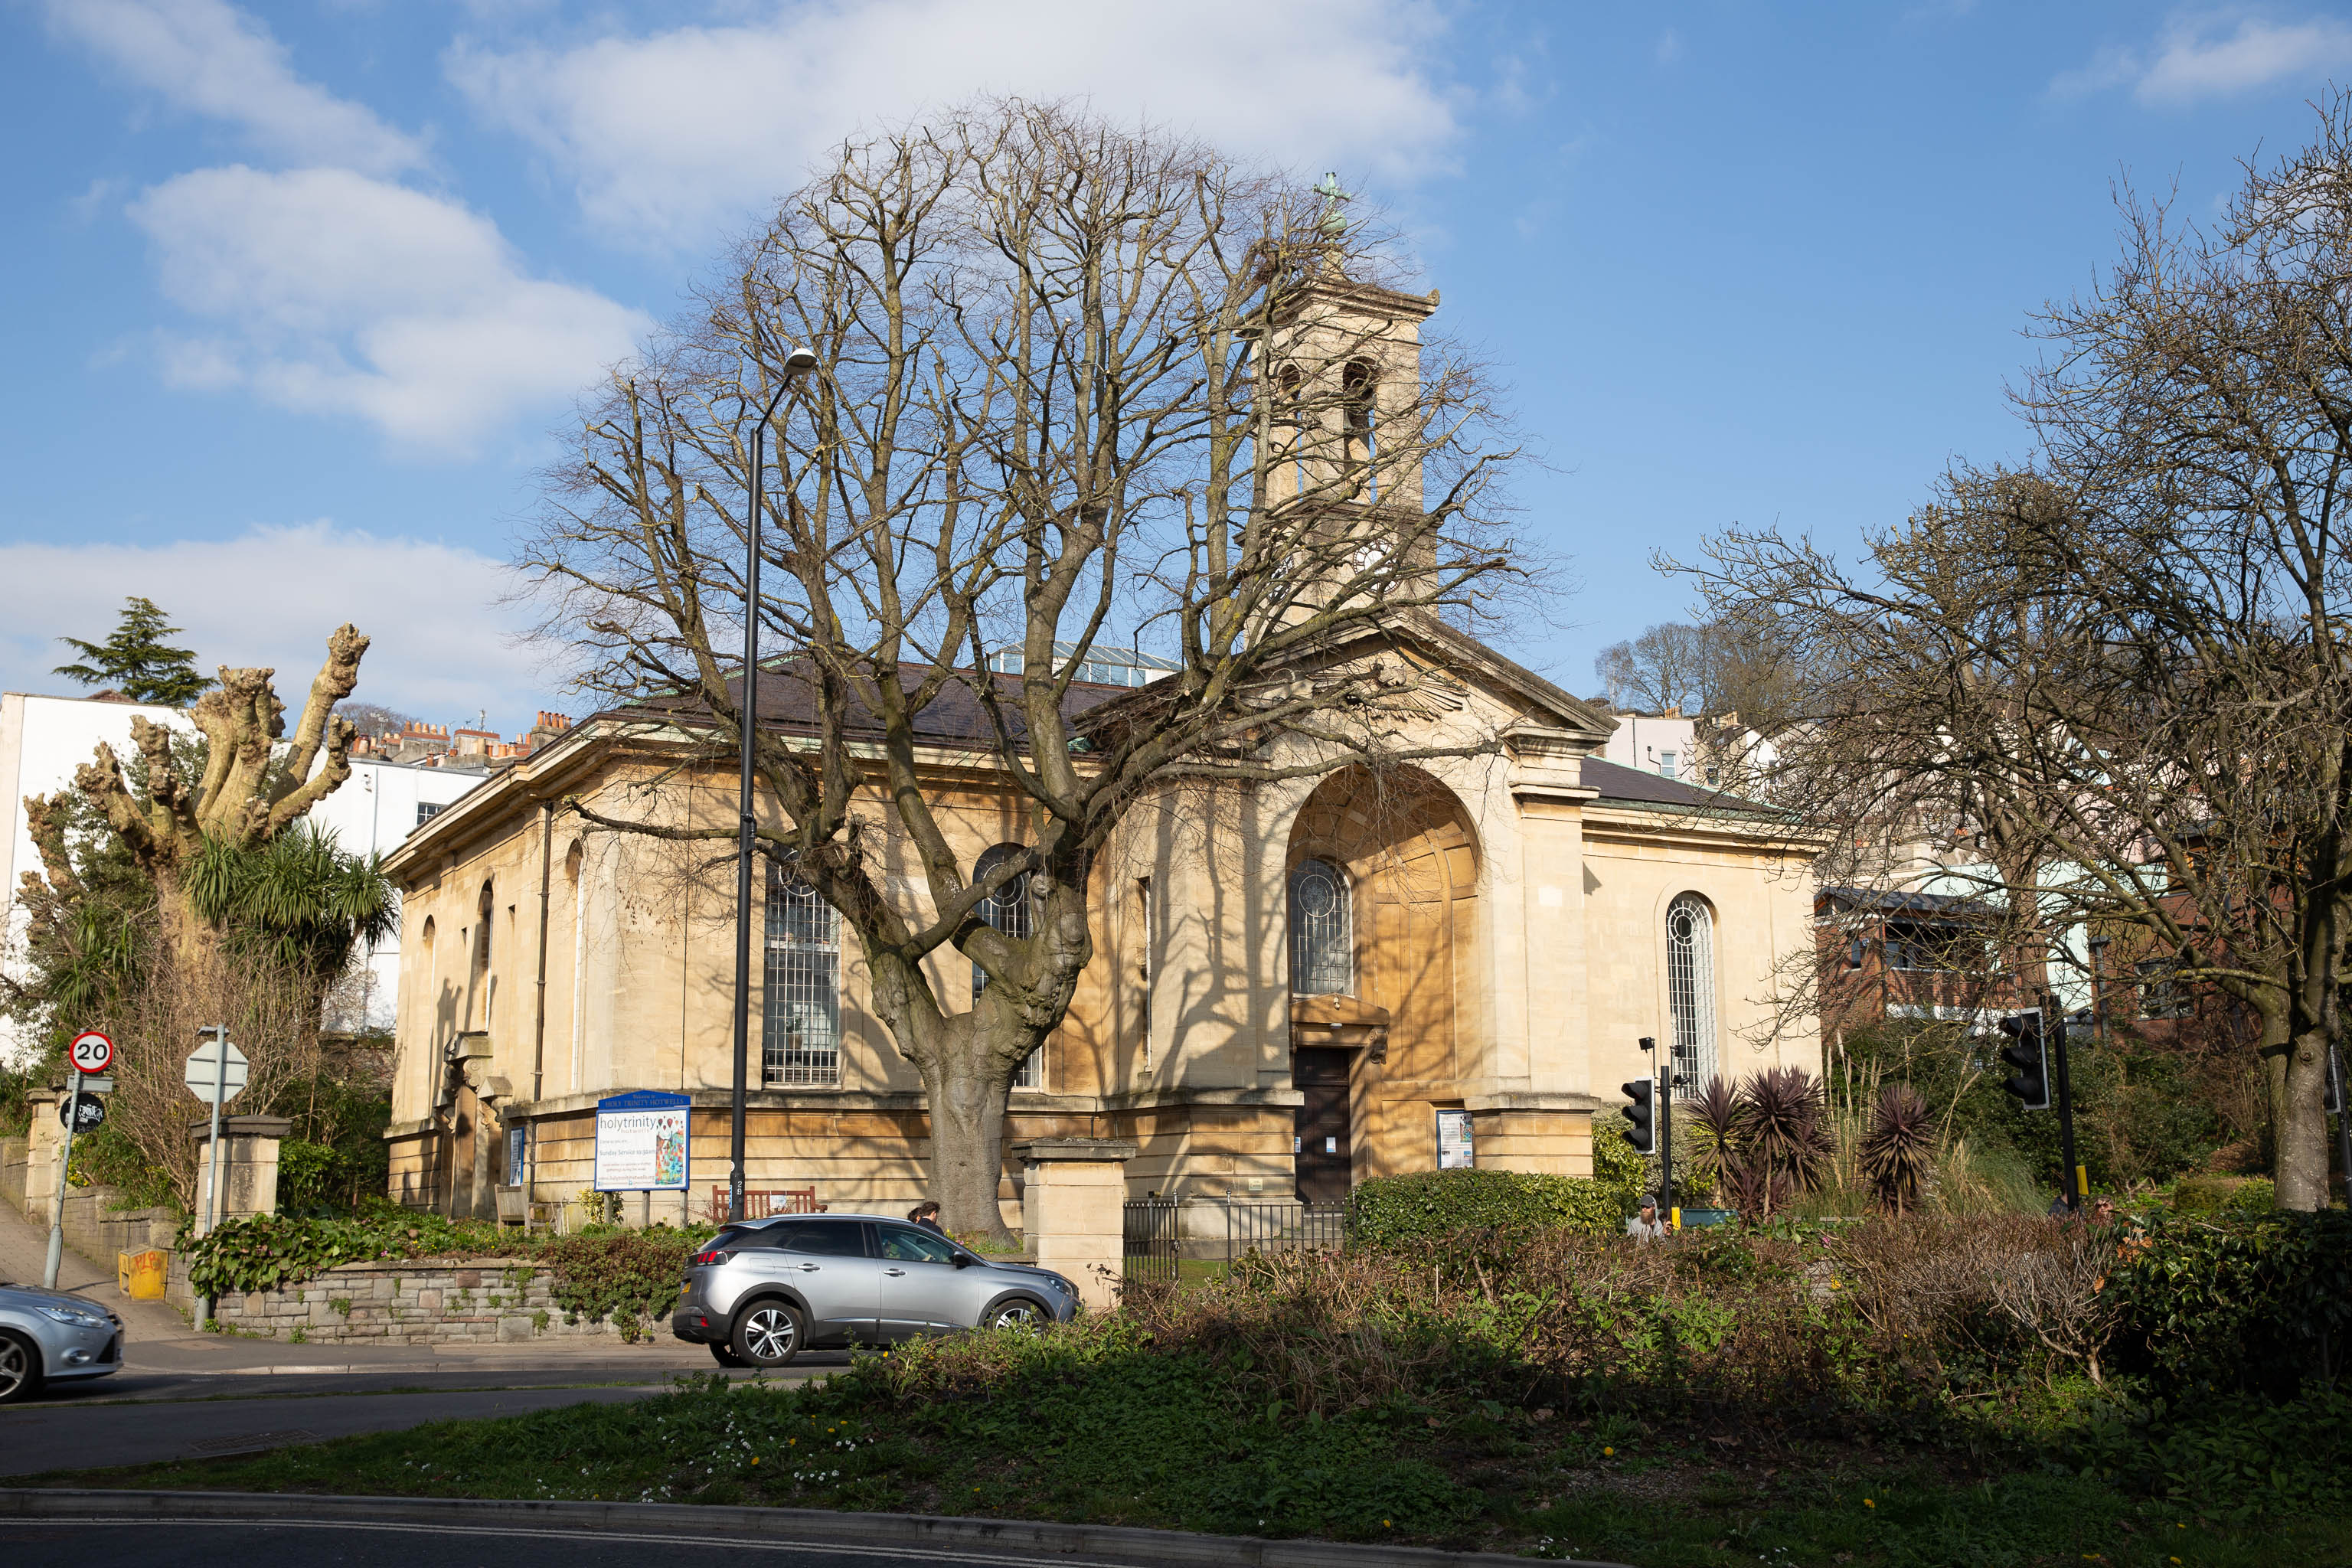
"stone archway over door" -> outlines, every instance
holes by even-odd
[[[1433,1104],[1460,1102],[1460,1081],[1476,1075],[1485,1040],[1485,991],[1477,981],[1477,847],[1466,813],[1450,789],[1419,770],[1399,769],[1378,780],[1362,769],[1349,769],[1318,784],[1294,826],[1287,858],[1292,872],[1310,859],[1322,859],[1346,872],[1352,914],[1354,963],[1348,994],[1292,994],[1293,1085],[1307,1098],[1296,1131],[1300,1194],[1313,1201],[1337,1180],[1326,1169],[1336,1161],[1349,1185],[1370,1176],[1434,1167]],[[1345,1116],[1329,1101],[1343,1083]]]

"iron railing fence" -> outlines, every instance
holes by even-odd
[[[1228,1264],[1252,1252],[1265,1253],[1339,1248],[1346,1239],[1346,1205],[1299,1203],[1226,1203],[1225,1207],[1227,1237],[1226,1257]]]
[[[1150,1198],[1125,1202],[1123,1214],[1124,1256],[1124,1279],[1136,1283],[1173,1285],[1178,1281],[1181,1255],[1181,1205],[1171,1199]]]

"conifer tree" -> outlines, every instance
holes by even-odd
[[[103,644],[70,637],[59,638],[81,655],[85,662],[58,667],[53,671],[88,685],[110,688],[137,701],[184,709],[215,683],[197,672],[194,650],[168,646],[163,639],[181,629],[167,624],[165,614],[148,598],[129,596],[115,630]]]

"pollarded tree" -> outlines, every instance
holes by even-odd
[[[224,924],[234,901],[222,889],[202,886],[202,875],[266,847],[349,777],[353,725],[333,715],[334,706],[352,691],[368,639],[348,624],[331,636],[328,658],[314,680],[289,742],[271,668],[219,668],[217,684],[188,710],[204,740],[197,768],[173,747],[173,731],[135,716],[131,728],[144,775],[135,787],[110,745],[100,744],[94,761],[77,769],[74,784],[153,889],[157,933],[169,958],[194,977],[218,965]],[[26,799],[28,828],[43,858],[47,884],[26,891],[69,904],[82,889],[67,834],[69,800],[62,795]]]
[[[762,485],[761,715],[789,706],[814,738],[760,731],[757,773],[782,812],[759,846],[838,910],[868,963],[875,1008],[927,1089],[934,1193],[955,1229],[995,1233],[1006,1096],[1019,1066],[1062,1021],[1090,954],[1088,872],[1131,806],[1186,782],[1272,780],[1442,752],[1401,739],[1391,700],[1414,679],[1403,661],[1335,658],[1339,646],[1417,617],[1471,618],[1524,573],[1484,510],[1502,464],[1477,367],[1420,335],[1434,300],[1369,284],[1379,252],[1328,184],[1319,197],[1195,143],[1016,101],[852,144],[741,247],[726,289],[607,388],[551,490],[545,528],[522,559],[553,607],[546,629],[583,655],[584,684],[706,736],[713,761],[739,744],[743,532],[752,421],[773,405]],[[980,869],[960,862],[922,761],[941,724],[1019,793],[1028,823],[1024,851]],[[1170,658],[1170,674],[1081,715],[1070,689],[1100,647],[1139,641]],[[940,995],[923,963],[952,946],[988,979],[977,999]],[[621,818],[573,805],[602,826],[686,840],[726,840],[736,831]],[[1030,901],[1027,934],[990,924],[983,902],[1017,885]],[[825,367],[776,404],[786,353],[804,345]],[[886,874],[884,839],[904,844],[915,875]]]

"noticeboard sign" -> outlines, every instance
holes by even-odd
[[[598,1100],[595,1118],[594,1190],[611,1192],[686,1190],[689,1173],[689,1096],[655,1091],[635,1091]]]
[[[1438,1165],[1439,1170],[1471,1168],[1475,1165],[1473,1135],[1470,1111],[1459,1109],[1439,1109],[1435,1111]]]

